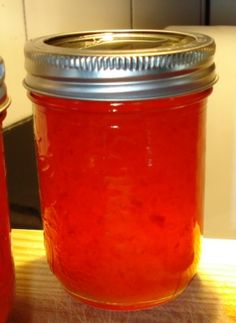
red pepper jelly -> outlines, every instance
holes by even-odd
[[[213,60],[215,45],[213,40],[206,35],[152,30],[129,30],[125,31],[103,31],[67,34],[36,39],[26,43],[25,52],[27,74],[25,84],[33,106],[35,139],[37,150],[42,212],[47,257],[51,269],[69,292],[80,301],[102,308],[124,310],[145,308],[169,301],[181,293],[196,273],[200,255],[203,213],[205,134],[206,102],[216,78]]]
[[[9,217],[7,197],[6,180],[4,157],[3,141],[2,134],[2,122],[6,114],[6,109],[9,105],[9,100],[6,94],[6,88],[4,82],[4,67],[2,59],[0,57],[0,322],[5,322],[9,314],[12,303],[14,290],[14,274],[10,243],[10,232]]]

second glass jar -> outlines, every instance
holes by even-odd
[[[14,278],[14,272],[12,256],[11,252],[10,231],[9,214],[7,193],[6,178],[6,173],[4,155],[4,149],[2,131],[2,123],[6,115],[6,110],[10,103],[9,99],[6,92],[6,87],[4,83],[4,65],[3,61],[0,56],[0,322],[4,322],[6,321],[12,306],[14,294],[14,287],[15,283]]]

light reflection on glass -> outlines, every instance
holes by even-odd
[[[117,125],[111,125],[110,128],[114,129],[118,129],[121,128]]]
[[[104,35],[102,39],[104,41],[112,41],[113,39],[113,35],[108,33]]]

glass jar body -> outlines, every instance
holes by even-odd
[[[12,305],[14,293],[14,275],[13,262],[11,253],[10,236],[9,214],[7,198],[6,180],[6,176],[4,158],[3,140],[2,133],[2,122],[4,118],[6,113],[2,112],[0,115],[0,322],[5,322],[8,316]]]
[[[211,90],[207,90],[199,93],[163,99],[126,102],[97,102],[48,97],[34,93],[29,94],[33,104],[35,138],[37,149],[41,200],[47,256],[51,269],[69,292],[83,302],[107,309],[140,309],[156,305],[174,298],[184,290],[196,272],[200,254],[203,213],[205,135],[206,99]]]

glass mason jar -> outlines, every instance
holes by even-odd
[[[26,44],[25,53],[27,75],[24,82],[33,105],[35,139],[37,150],[42,212],[47,258],[51,269],[69,292],[80,301],[102,308],[126,310],[146,308],[173,299],[183,291],[196,272],[200,254],[203,213],[205,136],[206,101],[216,79],[213,59],[215,48],[214,40],[205,35],[153,30],[122,30],[116,31],[99,31],[58,35],[31,40]]]
[[[2,134],[2,122],[6,114],[6,110],[10,103],[8,96],[7,98],[6,88],[4,82],[4,66],[3,61],[0,56],[0,322],[5,322],[9,314],[13,299],[14,289],[14,274],[12,257],[11,253],[10,238],[10,234],[9,215],[7,194],[6,181],[6,177],[4,159],[3,139]]]

